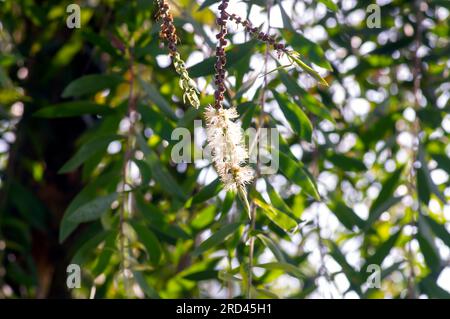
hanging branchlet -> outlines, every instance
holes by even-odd
[[[216,49],[215,80],[214,106],[208,106],[205,111],[208,144],[212,153],[212,160],[219,176],[226,190],[236,191],[244,204],[246,211],[250,214],[250,206],[247,198],[246,185],[252,181],[254,176],[254,171],[246,163],[248,156],[248,152],[245,146],[241,125],[236,120],[239,116],[237,110],[233,107],[226,109],[223,105],[225,91],[226,61],[225,47],[227,44],[225,37],[227,33],[227,24],[228,16],[225,11],[228,5],[229,0],[223,0],[219,6],[219,16],[216,21],[219,26],[219,32],[216,36],[218,41]]]
[[[221,14],[225,16],[231,21],[234,21],[235,23],[244,27],[246,32],[247,32],[253,37],[273,47],[277,52],[278,59],[285,53],[291,64],[281,66],[271,71],[266,74],[271,73],[279,69],[282,69],[291,66],[295,64],[301,68],[302,70],[306,72],[321,84],[328,87],[327,81],[316,71],[301,59],[301,55],[297,52],[286,48],[286,45],[277,40],[275,36],[261,31],[261,29],[252,25],[252,24],[249,20],[241,18],[241,17],[235,14],[230,14],[225,11]]]
[[[288,53],[285,44],[281,43],[282,42],[277,41],[275,36],[261,31],[261,29],[252,25],[252,24],[249,20],[241,18],[241,17],[235,14],[229,14],[228,12],[224,12],[227,17],[232,21],[239,25],[242,25],[249,34],[253,37],[263,42],[264,42],[273,47],[273,49],[277,51],[279,57],[283,53]]]
[[[176,71],[180,76],[179,85],[183,92],[183,102],[188,101],[191,106],[197,108],[201,105],[198,97],[199,92],[196,88],[195,82],[190,78],[184,62],[181,58],[179,53],[177,50],[177,44],[180,40],[176,34],[176,29],[173,21],[173,17],[170,11],[168,3],[164,0],[157,1],[159,7],[159,11],[157,15],[157,18],[162,20],[161,26],[160,37],[162,40],[168,43],[169,54],[171,57]]]

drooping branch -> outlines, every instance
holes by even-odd
[[[264,42],[273,47],[273,49],[277,51],[280,56],[282,52],[283,53],[287,53],[288,51],[285,46],[286,45],[276,40],[276,36],[260,31],[260,29],[254,26],[248,19],[244,19],[239,16],[235,14],[230,14],[226,11],[225,14],[230,20],[235,22],[236,24],[241,25],[245,28],[245,31],[255,38],[263,42]]]
[[[164,41],[168,43],[169,54],[171,57],[176,71],[180,76],[180,81],[179,83],[180,87],[183,91],[183,100],[186,104],[186,99],[193,107],[197,108],[201,105],[198,96],[199,92],[196,88],[195,82],[190,78],[184,62],[181,58],[177,48],[177,44],[179,41],[174,23],[172,13],[171,15],[168,3],[164,0],[157,1],[159,8],[158,16],[162,21],[161,25],[160,38]]]

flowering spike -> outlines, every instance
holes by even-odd
[[[246,185],[252,181],[254,173],[253,169],[245,165],[248,158],[248,153],[243,142],[243,138],[242,129],[239,122],[233,121],[239,116],[235,108],[226,109],[222,107],[218,109],[210,105],[205,109],[206,129],[208,144],[212,152],[212,157],[216,170],[222,181],[226,190],[238,191],[242,193]]]

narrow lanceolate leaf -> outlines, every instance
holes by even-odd
[[[428,205],[431,195],[430,185],[429,185],[425,170],[422,167],[416,170],[416,183],[418,196],[421,202],[425,204],[426,205]]]
[[[99,176],[90,183],[80,192],[77,195],[71,202],[64,213],[64,215],[60,224],[59,235],[59,242],[62,243],[76,228],[79,224],[78,222],[74,222],[70,220],[70,216],[80,207],[96,198],[96,190],[102,188],[106,188],[115,189],[117,184],[121,178],[120,172],[121,168],[120,162],[116,167],[107,173]]]
[[[146,296],[153,299],[160,299],[160,297],[158,293],[154,288],[150,286],[142,272],[138,271],[134,271],[133,274],[134,278]]]
[[[423,216],[424,219],[431,229],[433,233],[437,236],[450,248],[450,234],[445,225],[438,222],[436,220],[429,216]]]
[[[295,50],[301,54],[302,58],[304,57],[305,61],[309,61],[317,65],[330,71],[333,69],[330,64],[325,57],[324,51],[321,46],[315,43],[307,38],[301,34],[297,32],[288,30],[284,30],[283,36],[287,43],[289,43]]]
[[[118,197],[118,193],[113,193],[106,196],[99,197],[83,205],[74,211],[72,215],[69,218],[70,221],[78,223],[86,222],[98,219],[99,218],[110,209],[111,205]]]
[[[74,97],[78,97],[83,95],[95,93],[107,89],[113,89],[124,80],[118,75],[96,74],[92,74],[81,77],[71,82],[64,90],[62,94],[62,98]]]
[[[363,267],[363,272],[364,274],[367,269],[367,267],[371,264],[381,265],[386,257],[390,252],[391,250],[395,245],[402,232],[402,229],[401,229],[391,236],[384,242],[377,247],[375,253],[371,256],[367,258],[364,266]]]
[[[286,214],[272,206],[257,198],[252,199],[256,205],[261,208],[263,213],[274,223],[281,228],[286,231],[293,231],[299,224],[292,218]]]
[[[419,197],[422,200],[424,204],[428,205],[431,193],[435,194],[442,202],[442,203],[447,204],[447,199],[441,192],[436,185],[432,179],[425,157],[424,151],[422,147],[420,147],[419,152],[419,159],[421,166],[417,171],[417,185]]]
[[[434,241],[434,237],[430,227],[424,219],[423,215],[420,214],[418,220],[418,231],[416,237],[419,243],[420,249],[424,257],[426,263],[432,272],[437,273],[440,271],[441,261],[439,251]]]
[[[328,160],[334,164],[334,166],[345,171],[352,171],[359,172],[367,170],[367,168],[364,163],[360,159],[353,157],[348,156],[341,154],[334,153],[328,156],[327,157],[327,161]]]
[[[220,0],[207,0],[203,1],[203,2],[198,9],[198,11],[199,11],[203,10],[209,6],[210,6],[216,3],[220,2]]]
[[[309,112],[323,119],[326,119],[332,122],[334,122],[329,110],[325,106],[325,105],[312,95],[302,88],[300,86],[292,77],[290,74],[283,70],[279,70],[279,76],[281,81],[285,86],[290,95],[294,96],[297,98],[295,102],[301,107],[302,106]]]
[[[220,180],[220,178],[218,178],[212,182],[204,187],[187,202],[186,207],[189,207],[196,204],[202,203],[218,194],[223,187],[223,185]]]
[[[329,85],[327,81],[315,70],[300,59],[298,53],[297,56],[291,54],[290,57],[297,65],[311,76],[317,81],[321,84],[328,87]]]
[[[376,200],[372,204],[369,211],[369,216],[366,222],[366,228],[370,228],[373,223],[378,219],[381,214],[392,206],[398,203],[400,199],[393,196],[395,190],[399,182],[403,167],[400,167],[389,177],[382,183],[382,188]]]
[[[273,93],[284,115],[288,121],[294,133],[298,135],[302,138],[309,142],[311,142],[313,126],[309,119],[302,109],[289,100],[285,97],[278,93],[274,89]]]
[[[346,276],[350,283],[350,287],[355,290],[358,294],[362,294],[360,287],[360,285],[362,282],[362,278],[363,274],[362,274],[357,271],[350,265],[346,259],[345,255],[342,253],[337,244],[331,241],[326,241],[330,246],[330,254],[333,258],[341,267],[343,272]]]
[[[334,200],[329,206],[329,208],[344,226],[351,231],[353,231],[355,227],[362,228],[364,225],[364,221],[349,207],[344,203],[338,200]]]
[[[277,1],[280,11],[283,23],[284,29],[291,30],[289,31],[295,32],[295,28],[293,26],[291,22],[291,19],[284,9],[281,0],[277,0]]]
[[[58,173],[62,174],[70,172],[76,169],[88,159],[95,154],[100,152],[104,152],[109,144],[115,140],[119,140],[123,138],[122,136],[113,134],[113,135],[102,136],[98,136],[94,138],[85,144],[81,146],[75,155],[67,162],[61,168]]]
[[[146,250],[149,256],[150,260],[153,264],[157,264],[161,257],[161,247],[159,242],[157,238],[151,230],[145,226],[136,222],[132,221],[131,224],[136,232],[139,239],[145,247]]]
[[[262,268],[268,270],[281,270],[295,277],[300,279],[304,279],[305,275],[300,271],[300,269],[295,266],[291,264],[279,262],[270,262],[272,263],[259,264],[255,265],[255,267]]]
[[[241,224],[239,223],[231,223],[233,224],[228,224],[221,228],[207,239],[204,241],[194,250],[193,255],[194,257],[199,255],[212,248],[219,245],[224,242],[227,237],[233,233],[239,228]]]
[[[282,252],[279,248],[277,244],[269,237],[263,234],[259,234],[255,236],[268,248],[269,248],[279,262],[285,262],[285,260],[284,256]]]
[[[151,174],[156,183],[160,184],[163,191],[168,193],[179,199],[184,201],[187,197],[180,185],[177,182],[164,165],[162,165],[158,158],[151,148],[147,144],[145,140],[141,135],[136,138],[140,148],[146,157],[146,160],[151,170]]]
[[[338,6],[332,1],[334,0],[317,0],[322,3],[329,9],[335,12],[338,11]]]
[[[177,120],[177,118],[169,103],[167,101],[159,92],[153,85],[139,78],[139,82],[143,89],[146,94],[146,97],[159,107],[159,108],[169,119],[173,120]]]
[[[432,274],[423,279],[422,280],[419,284],[420,288],[431,298],[442,299],[450,299],[450,293],[439,286],[436,282],[435,277],[434,279]]]
[[[271,184],[266,180],[267,190],[272,206],[281,211],[292,218],[298,222],[302,221],[298,219],[297,218],[291,209],[282,198]]]
[[[76,117],[88,114],[102,115],[111,114],[114,110],[109,107],[110,106],[97,104],[89,101],[74,101],[72,102],[67,102],[44,107],[33,114],[33,116],[37,117],[46,118],[55,118]]]
[[[107,231],[103,230],[93,236],[83,243],[72,258],[71,262],[72,264],[83,265],[86,260],[88,259],[89,255],[93,253],[98,245],[104,241],[111,233],[111,231]]]
[[[296,184],[301,187],[303,191],[304,191],[315,199],[320,201],[320,196],[318,192],[317,188],[312,178],[308,172],[304,169],[301,163],[290,158],[291,157],[282,152],[278,152],[277,150],[273,149],[274,155],[278,157],[280,170],[288,179]]]

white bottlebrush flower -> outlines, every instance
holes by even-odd
[[[234,121],[239,116],[235,108],[225,109],[223,108],[217,109],[209,105],[205,111],[206,129],[208,144],[211,150],[212,156],[212,160],[219,176],[224,184],[226,190],[245,192],[245,185],[251,182],[254,176],[254,170],[245,165],[248,158],[248,153],[244,144],[241,126],[239,122]]]

